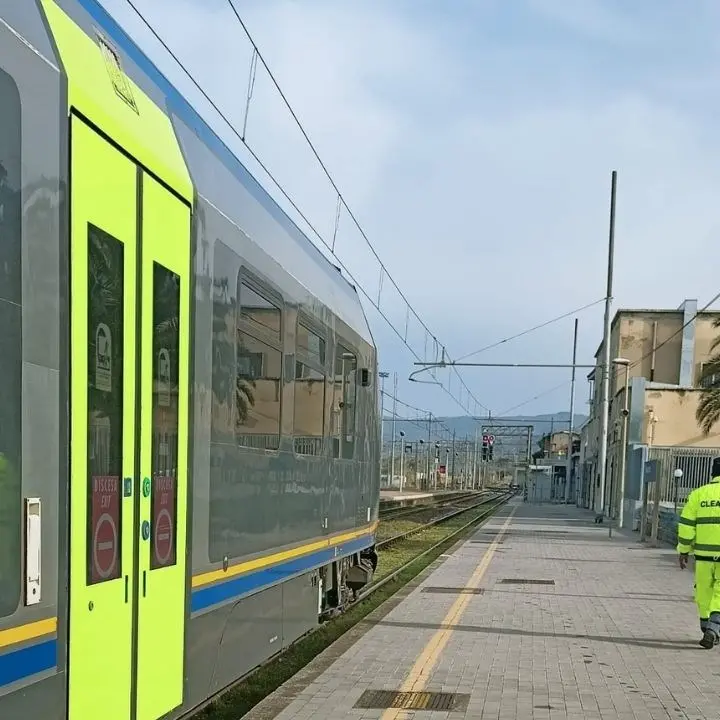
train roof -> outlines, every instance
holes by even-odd
[[[373,344],[372,335],[356,289],[287,214],[257,180],[211,126],[102,5],[98,0],[56,0],[70,13],[79,6],[88,14],[91,20],[135,66],[165,99],[168,115],[176,117],[192,131],[273,220],[308,258],[311,263],[299,263],[284,269],[332,311],[336,313],[367,341]],[[251,239],[277,260],[267,240],[251,235]],[[203,187],[197,190],[203,196]]]

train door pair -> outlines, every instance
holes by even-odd
[[[182,704],[186,605],[186,565],[189,335],[190,207],[74,114],[71,118],[71,167],[70,298],[71,318],[70,583],[68,675],[68,713],[70,720],[154,720]]]

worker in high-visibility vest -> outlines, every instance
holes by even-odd
[[[677,548],[681,570],[687,566],[689,554],[693,553],[695,557],[695,600],[697,605],[703,637],[700,641],[701,648],[710,649],[720,641],[720,457],[713,458],[710,482],[695,489],[689,495],[678,522],[678,541]]]

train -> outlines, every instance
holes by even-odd
[[[380,499],[380,399],[376,346],[356,289],[274,201],[220,137],[97,0],[11,0],[0,3],[0,719],[149,720],[185,717],[337,612],[373,577],[377,564],[375,541]]]

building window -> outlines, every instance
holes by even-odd
[[[306,455],[322,455],[325,419],[326,377],[324,370],[325,356],[325,340],[299,322],[297,332],[295,376],[294,383],[294,448],[296,453]]]
[[[332,433],[334,458],[350,459],[354,456],[355,440],[356,408],[356,382],[357,360],[356,355],[338,343],[336,347],[334,377],[332,417]]]
[[[720,368],[717,363],[701,363],[699,380],[697,385],[702,388],[711,388],[720,386],[720,372]]]
[[[242,281],[239,285],[240,304],[236,337],[236,353],[234,399],[235,428],[237,441],[239,445],[265,450],[278,450],[280,441],[282,378],[281,311],[279,306]]]
[[[21,546],[22,520],[21,450],[22,400],[22,269],[21,198],[21,107],[18,89],[11,77],[0,69],[0,355],[2,370],[0,374],[0,617],[14,614],[20,602],[22,565]]]

